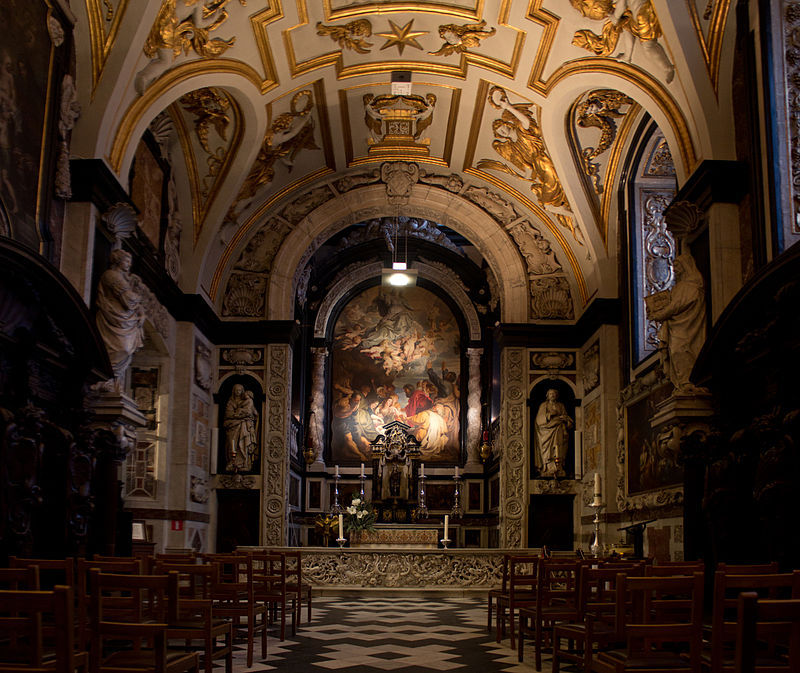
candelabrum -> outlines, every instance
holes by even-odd
[[[334,478],[334,502],[331,509],[331,514],[334,516],[344,512],[339,499],[339,485],[340,477],[337,473]]]
[[[340,537],[336,539],[336,541],[341,549],[344,545],[346,541],[346,538]]]
[[[448,549],[448,546],[452,539],[444,537],[439,541],[444,549]]]
[[[593,539],[590,548],[591,553],[595,558],[599,558],[601,554],[600,533],[600,510],[606,505],[600,501],[600,497],[596,496],[593,502],[589,506],[595,510],[594,519],[593,518],[594,530]]]
[[[461,505],[461,498],[460,494],[462,481],[460,476],[454,476],[454,500],[451,515],[455,518],[461,518],[463,515],[463,509]]]
[[[426,478],[423,474],[418,477],[419,483],[417,515],[419,519],[428,519],[428,510],[426,502],[426,490],[425,486]]]

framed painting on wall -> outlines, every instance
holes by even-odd
[[[660,387],[633,401],[624,408],[625,481],[627,496],[681,484],[683,479],[683,470],[677,461],[679,449],[671,431],[659,434],[653,429],[651,422],[659,404],[665,400],[674,389],[669,384]]]
[[[460,454],[462,413],[460,403],[461,359],[461,334],[455,316],[446,303],[435,294],[421,287],[396,289],[376,286],[357,294],[344,307],[335,324],[331,354],[330,422],[331,434],[331,462],[349,465],[371,460],[371,443],[381,432],[385,424],[398,420],[410,426],[410,431],[420,443],[421,459],[427,463],[457,464]]]

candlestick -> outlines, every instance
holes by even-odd
[[[423,472],[419,477],[419,485],[418,504],[417,513],[419,519],[427,519],[428,515],[428,510],[426,502],[426,491],[425,486],[426,478]]]
[[[444,539],[448,539],[449,516],[450,515],[444,515],[444,536],[443,534]]]
[[[590,505],[595,511],[594,519],[593,520],[594,528],[593,539],[590,545],[591,554],[596,558],[600,558],[602,549],[600,542],[600,511],[605,505],[599,501],[601,496],[595,495],[594,502]]]

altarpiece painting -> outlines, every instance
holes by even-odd
[[[398,289],[379,286],[370,288],[353,298],[343,309],[334,328],[331,358],[331,461],[344,464],[370,461],[372,456],[370,444],[381,433],[384,425],[396,420],[406,423],[420,444],[422,462],[456,464],[460,453],[461,415],[460,398],[460,332],[453,313],[445,303],[433,293],[420,287]]]

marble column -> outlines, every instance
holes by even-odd
[[[500,453],[500,547],[509,549],[527,546],[528,477],[526,429],[526,400],[527,352],[525,348],[509,348],[504,349],[501,356],[501,392]]]
[[[479,446],[481,438],[481,408],[480,404],[481,388],[480,373],[481,357],[483,352],[483,348],[467,348],[467,354],[469,366],[467,422],[467,435],[466,439],[467,457],[467,462],[464,468],[466,472],[472,472],[483,471],[479,453]]]
[[[265,448],[262,461],[262,503],[261,544],[265,546],[286,546],[288,536],[289,438],[288,434],[291,430],[290,412],[291,388],[291,368],[292,352],[289,344],[269,344],[267,348],[266,367],[267,392],[265,421]]]
[[[326,414],[325,403],[325,370],[329,353],[326,347],[312,347],[311,351],[312,355],[312,377],[310,410],[313,415],[309,415],[308,421],[309,425],[308,439],[311,447],[315,453],[314,461],[309,465],[309,469],[316,471],[322,471],[326,468],[323,457],[324,439],[324,426]]]

